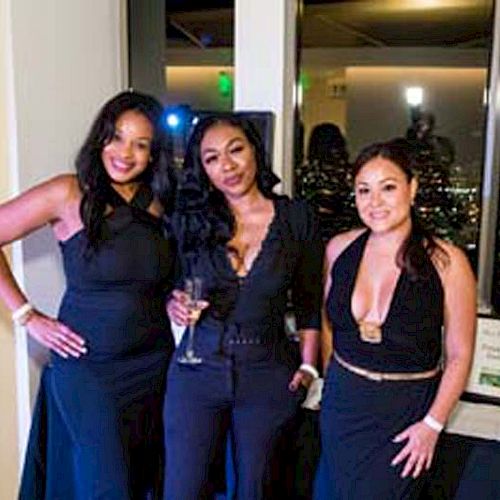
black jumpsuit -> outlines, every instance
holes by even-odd
[[[294,415],[303,395],[303,391],[292,392],[287,388],[294,372],[298,367],[284,329],[284,320],[288,292],[291,288],[297,319],[297,327],[319,329],[320,323],[322,248],[316,220],[305,204],[278,197],[274,200],[275,214],[258,255],[245,279],[238,278],[230,264],[225,247],[205,252],[198,256],[197,271],[204,279],[210,306],[197,324],[195,335],[195,351],[204,361],[196,366],[180,365],[173,360],[168,373],[168,389],[165,410],[165,428],[167,448],[167,466],[165,498],[172,500],[196,500],[210,497],[213,492],[210,469],[221,442],[230,431],[236,478],[236,491],[238,500],[258,500],[265,497],[264,481],[272,456],[273,447],[281,429]],[[184,338],[175,356],[184,350]]]

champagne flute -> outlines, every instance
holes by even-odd
[[[185,350],[183,354],[179,357],[177,361],[182,364],[189,364],[194,365],[202,363],[202,358],[196,355],[194,349],[194,335],[196,323],[200,316],[203,308],[202,293],[202,279],[199,277],[185,279],[185,285],[184,290],[188,298],[187,307],[188,305],[190,319],[188,326],[188,336]]]

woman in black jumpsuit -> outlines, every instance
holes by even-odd
[[[236,494],[238,499],[256,500],[268,497],[269,467],[273,459],[273,449],[281,430],[294,415],[315,370],[318,338],[322,248],[315,218],[306,206],[271,194],[277,179],[264,164],[262,147],[254,129],[243,118],[209,118],[199,123],[191,137],[185,164],[185,181],[179,197],[182,206],[177,214],[180,250],[184,263],[184,275],[194,274],[203,278],[205,297],[209,304],[196,325],[194,352],[203,359],[199,365],[187,366],[173,361],[169,370],[165,417],[167,460],[165,498],[186,500],[208,498],[215,491],[211,476],[214,455],[229,432],[236,475]],[[290,289],[295,304],[297,323],[302,335],[302,364],[300,368],[294,362],[290,343],[286,336],[283,322]],[[181,292],[176,292],[168,307],[170,318],[180,324],[187,324],[187,313]],[[185,337],[177,352],[184,352]]]

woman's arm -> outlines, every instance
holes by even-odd
[[[12,273],[2,248],[5,245],[22,238],[37,229],[49,223],[53,225],[54,231],[63,234],[68,230],[67,226],[69,222],[65,216],[68,212],[68,204],[74,191],[75,182],[71,176],[59,176],[29,190],[12,200],[0,205],[0,262],[0,298],[12,313],[28,302]],[[67,327],[33,309],[26,318],[25,324],[31,336],[43,345],[65,357],[69,355],[78,356],[84,352],[83,347],[84,341]]]
[[[294,305],[296,322],[300,340],[301,365],[294,375],[289,385],[291,390],[296,390],[301,384],[308,387],[314,379],[320,377],[316,367],[318,361],[321,293],[322,285],[321,268],[324,249],[320,234],[318,220],[313,211],[305,203],[297,203],[290,215],[291,221],[299,226],[299,246],[301,253],[294,271],[292,287],[292,300]]]
[[[444,365],[444,371],[436,397],[429,411],[430,415],[440,423],[445,424],[449,417],[465,387],[471,366],[474,347],[476,320],[476,283],[472,270],[466,257],[459,249],[447,244],[445,248],[450,258],[450,265],[441,272],[445,295],[444,322],[444,344],[445,348]]]
[[[59,213],[64,202],[61,198],[63,184],[56,178],[32,188],[19,196],[5,203],[0,206],[0,248],[7,244],[20,239],[37,229],[49,223],[56,222],[59,218]],[[26,298],[15,281],[6,260],[5,256],[2,251],[0,258],[0,297],[10,310],[14,310],[26,302]]]
[[[331,275],[331,270],[333,263],[333,255],[335,252],[335,244],[333,240],[331,240],[327,248],[324,265],[324,289],[323,293],[321,330],[320,339],[321,337],[320,347],[323,375],[326,375],[327,370],[333,351],[333,332],[331,324],[326,311],[326,301],[332,284]]]
[[[435,398],[427,415],[430,419],[432,427],[423,421],[418,422],[396,436],[395,441],[400,442],[407,439],[407,443],[393,461],[393,466],[407,459],[402,476],[412,475],[416,478],[424,468],[428,469],[431,464],[439,432],[438,427],[445,424],[465,387],[471,365],[474,343],[476,320],[476,285],[474,275],[466,257],[458,248],[448,244],[440,243],[449,256],[448,265],[439,270],[445,294],[444,313],[444,328],[445,362],[443,375]]]
[[[334,264],[339,256],[365,229],[356,229],[340,234],[331,239],[328,244],[326,250],[323,268],[323,280],[324,284],[323,289],[322,314],[321,331],[321,354],[323,373],[326,374],[333,350],[333,331],[331,323],[326,311],[326,303],[332,284],[332,269]]]

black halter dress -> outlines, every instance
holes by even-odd
[[[170,242],[163,236],[160,221],[146,211],[152,200],[151,191],[143,186],[128,205],[114,190],[111,194],[112,214],[106,219],[105,228],[107,237],[96,251],[89,250],[85,231],[80,231],[61,244],[67,286],[59,312],[59,319],[87,340],[88,353],[79,359],[64,359],[54,354],[43,373],[31,431],[20,493],[20,499],[73,500],[118,500],[150,498],[150,493],[161,489],[163,446],[161,415],[167,366],[174,344],[164,306],[165,296],[170,288],[174,258]]]
[[[422,380],[404,381],[372,381],[349,371],[332,358],[326,377],[321,410],[322,460],[319,473],[316,498],[332,499],[395,500],[417,498],[425,480],[425,474],[419,479],[401,479],[402,466],[392,467],[390,463],[405,443],[394,444],[392,439],[407,427],[425,416],[435,396],[439,381],[439,376]],[[363,341],[351,310],[351,300],[358,270],[369,235],[367,230],[353,242],[337,259],[331,271],[332,284],[327,300],[327,311],[334,331],[333,346],[338,355],[349,363],[368,370],[382,372],[423,372],[435,368],[440,361],[444,294],[440,278],[430,259],[426,262],[425,278],[414,279],[403,269],[397,284],[386,319],[382,327],[382,343],[376,344]]]

